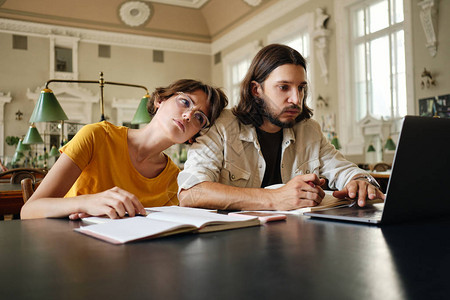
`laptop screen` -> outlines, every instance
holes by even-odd
[[[450,199],[448,190],[450,175],[450,119],[412,116],[405,116],[394,159],[392,170],[387,189],[385,206],[381,223],[391,223],[417,219],[450,215]]]

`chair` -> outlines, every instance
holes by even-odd
[[[381,163],[377,163],[372,167],[372,171],[379,172],[383,172],[388,170],[391,169],[391,165],[386,163],[380,162]]]
[[[47,170],[34,168],[14,168],[16,169],[11,169],[0,173],[0,180],[3,179],[3,180],[8,179],[11,184],[20,184],[22,179],[27,178],[31,178],[34,184],[38,179],[42,179],[47,174]]]
[[[41,182],[42,181],[32,182],[34,181],[30,178],[25,178],[21,180],[21,186],[23,201],[25,203],[27,202],[29,198],[30,198]]]
[[[16,168],[0,173],[0,203],[1,201],[0,210],[0,220],[11,219],[20,219],[20,209],[33,192],[47,172],[46,170],[31,168]],[[26,180],[25,185],[31,185],[31,189],[27,189],[26,196],[24,194],[24,189],[22,185],[22,180]]]

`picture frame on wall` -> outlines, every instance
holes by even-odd
[[[446,118],[450,118],[450,94],[442,95],[441,96],[419,99],[419,116],[437,117]]]

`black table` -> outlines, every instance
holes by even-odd
[[[72,231],[83,222],[53,219],[0,221],[1,299],[258,299],[448,299],[450,294],[450,220],[379,227],[290,216],[286,221],[274,222],[263,226],[203,234],[186,234],[116,246]]]

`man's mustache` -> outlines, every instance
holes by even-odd
[[[283,113],[286,111],[296,109],[294,110],[298,110],[300,111],[301,109],[299,105],[296,105],[294,104],[290,106],[283,109],[282,112]]]

